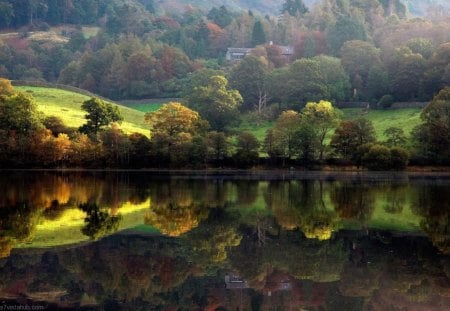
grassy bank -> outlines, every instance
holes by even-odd
[[[58,116],[64,121],[66,125],[73,127],[78,127],[85,123],[86,121],[84,117],[86,113],[81,108],[81,104],[90,97],[81,94],[58,89],[42,87],[19,86],[15,88],[31,95],[35,98],[39,110],[47,116]],[[120,105],[118,105],[121,113],[124,118],[121,127],[125,132],[129,133],[138,132],[148,136],[149,134],[149,126],[144,123],[144,117],[145,113],[131,108]]]

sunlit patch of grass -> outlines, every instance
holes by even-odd
[[[246,115],[242,116],[242,121],[237,130],[237,132],[241,132],[246,131],[251,132],[258,140],[261,144],[263,142],[266,135],[266,131],[271,128],[273,127],[273,121],[262,120],[258,122],[256,122],[252,120]]]
[[[73,92],[52,88],[40,87],[22,86],[18,86],[14,88],[31,95],[35,98],[39,110],[46,116],[57,116],[61,118],[67,126],[74,127],[78,127],[86,122],[85,116],[86,112],[81,109],[82,103],[89,98],[88,96]],[[120,105],[118,105],[120,111],[125,120],[121,124],[121,128],[127,133],[137,132],[149,136],[149,126],[144,123],[144,113],[134,109]]]
[[[87,39],[88,39],[97,35],[101,28],[99,27],[91,27],[83,26],[82,29],[83,36]]]
[[[406,135],[409,135],[414,127],[421,123],[420,117],[421,109],[417,108],[409,108],[386,110],[371,110],[366,113],[364,109],[356,108],[340,109],[343,113],[343,118],[348,120],[360,118],[365,118],[373,122],[373,123],[378,140],[384,140],[385,138],[384,131],[390,127],[398,127],[402,129]],[[262,121],[258,123],[252,121],[248,115],[243,115],[241,123],[237,129],[237,132],[248,131],[254,134],[257,139],[262,143],[266,135],[267,130],[274,126],[274,121]],[[325,140],[325,143],[329,143],[334,130],[331,129]]]
[[[20,248],[52,247],[56,246],[76,244],[89,241],[89,237],[82,234],[81,230],[84,225],[84,221],[86,213],[75,207],[66,209],[58,219],[52,220],[42,218],[36,229],[33,239],[29,242],[20,244],[15,247]],[[120,222],[118,231],[137,227],[143,225],[145,211],[150,207],[151,202],[149,197],[146,201],[136,204],[130,202],[126,202],[116,209],[114,209],[114,214],[118,215],[120,214],[122,218]]]
[[[414,127],[421,123],[420,117],[421,109],[415,108],[410,108],[387,110],[371,110],[366,114],[362,109],[352,108],[342,110],[344,114],[344,119],[356,119],[361,117],[372,121],[375,129],[378,140],[384,140],[385,138],[384,131],[390,127],[397,127],[402,129],[406,135],[409,135]]]
[[[146,112],[153,112],[157,110],[162,107],[163,103],[134,103],[130,104],[124,104],[128,107],[142,112],[148,113]]]
[[[126,100],[120,101],[121,104],[127,107],[138,110],[144,112],[152,112],[157,110],[163,106],[161,105],[171,102],[181,102],[181,98],[152,98],[154,99],[132,100]]]

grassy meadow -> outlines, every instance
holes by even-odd
[[[119,103],[123,105],[130,108],[135,109],[142,112],[153,112],[157,110],[164,104],[172,101],[173,102],[180,102],[180,99],[176,98],[153,98],[155,99],[135,100],[124,100]]]
[[[17,89],[33,96],[38,104],[38,109],[47,116],[53,115],[58,116],[69,126],[78,127],[85,123],[84,112],[81,108],[82,102],[90,98],[81,94],[59,89],[42,87],[18,86]],[[378,139],[385,140],[384,131],[388,128],[394,126],[402,128],[408,136],[413,128],[421,122],[420,117],[421,109],[415,108],[410,108],[391,110],[371,110],[366,113],[364,109],[356,108],[351,108],[347,109],[342,109],[343,115],[343,119],[354,119],[362,117],[371,120],[374,125]],[[158,99],[141,100],[133,101],[123,101],[118,105],[124,119],[120,127],[127,133],[139,132],[149,137],[149,126],[144,123],[144,116],[146,112],[152,112],[157,110],[165,103],[172,101],[179,101],[179,99],[160,98]],[[246,131],[252,132],[261,142],[263,141],[267,130],[273,126],[274,121],[264,121],[257,123],[251,120],[248,116],[244,116],[243,121],[237,129],[237,132]]]
[[[88,96],[72,92],[59,89],[42,87],[20,86],[17,86],[16,89],[29,94],[35,98],[39,110],[46,116],[58,116],[64,121],[67,126],[78,127],[86,122],[85,116],[86,112],[81,109],[81,104],[90,97]],[[127,133],[139,132],[145,135],[149,136],[149,126],[143,122],[145,113],[141,111],[120,105],[118,105],[121,113],[124,119],[121,124],[121,128]]]
[[[417,108],[410,108],[386,110],[371,110],[366,114],[363,109],[357,108],[351,108],[347,109],[342,109],[344,115],[343,119],[354,119],[362,117],[372,121],[375,129],[378,140],[384,140],[385,138],[384,131],[390,127],[398,127],[402,129],[406,135],[409,135],[414,127],[421,123],[420,117],[421,109]]]
[[[358,108],[348,108],[340,110],[343,112],[343,119],[350,119],[365,118],[373,122],[378,140],[384,141],[385,139],[384,131],[390,127],[398,127],[403,129],[404,133],[408,136],[414,127],[421,123],[420,117],[421,109],[417,108],[410,108],[387,110],[370,110],[367,114],[364,109]],[[243,121],[239,126],[238,131],[248,131],[253,133],[261,143],[264,140],[266,132],[269,129],[274,125],[274,121],[263,121],[258,124],[245,117]],[[327,140],[331,139],[331,135],[335,131],[331,131],[327,138]]]

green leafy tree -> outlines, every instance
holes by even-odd
[[[357,20],[352,18],[348,16],[340,16],[334,25],[330,27],[327,31],[327,39],[330,47],[334,55],[339,55],[338,54],[345,42],[353,40],[360,40],[365,41],[367,37],[364,26],[360,24]]]
[[[396,170],[400,170],[404,169],[407,165],[409,161],[410,155],[407,149],[400,147],[391,147],[390,150],[390,155],[391,167]]]
[[[298,126],[294,134],[294,148],[296,152],[298,158],[306,165],[311,162],[317,159],[317,154],[320,149],[320,145],[319,134],[316,130],[315,125],[311,123],[304,119],[302,119]]]
[[[389,67],[389,72],[392,77],[391,84],[392,93],[397,100],[401,101],[416,100],[421,98],[423,76],[425,69],[425,61],[421,54],[413,54],[409,48],[405,48],[401,49],[398,49],[394,60]]]
[[[129,164],[129,158],[130,144],[129,137],[119,128],[117,124],[113,123],[111,127],[101,132],[100,136],[103,147],[104,158],[107,165],[116,166],[124,166]]]
[[[259,147],[260,145],[257,139],[252,133],[248,132],[243,132],[238,135],[236,145],[236,153],[234,156],[239,166],[246,166],[254,164],[257,162],[259,154],[258,153]]]
[[[387,138],[385,142],[389,147],[396,147],[394,146],[400,147],[405,146],[405,145],[407,141],[406,135],[404,133],[403,129],[402,129],[398,127],[390,127],[384,131],[384,134]]]
[[[430,160],[436,163],[448,163],[450,156],[450,87],[446,87],[439,92],[433,99],[423,110],[421,114],[422,124],[415,128],[412,134],[415,141],[419,153]]]
[[[9,95],[10,90],[3,88],[0,98],[0,158],[4,161],[11,163],[22,165],[31,160],[27,153],[29,153],[33,134],[43,127],[41,113],[37,110],[37,106],[34,100],[31,96],[18,92],[14,92]]]
[[[320,99],[329,98],[330,96],[325,77],[321,71],[321,67],[317,60],[311,59],[301,59],[294,62],[290,67],[288,73],[288,79],[286,87],[287,94],[286,95],[288,103],[302,106],[309,101],[319,101]]]
[[[96,135],[100,131],[102,127],[106,126],[113,122],[119,122],[123,120],[123,118],[120,113],[118,106],[114,106],[98,98],[92,98],[87,100],[82,104],[81,108],[87,112],[85,118],[89,121],[81,127],[80,126],[80,131],[84,133],[90,133]]]
[[[243,99],[243,103],[242,108],[248,110],[256,109],[260,114],[266,105],[268,93],[266,83],[268,72],[267,66],[257,57],[251,55],[246,57],[235,66],[233,68],[230,75],[230,86],[239,91]]]
[[[361,156],[359,149],[363,145],[375,142],[375,131],[372,122],[363,118],[355,120],[346,120],[341,122],[332,137],[330,145],[333,149],[345,159],[350,159],[356,162],[358,166],[360,164]]]
[[[218,8],[214,7],[209,11],[207,15],[208,19],[214,22],[218,25],[223,28],[227,26],[232,22],[233,18],[232,14],[228,10],[224,5],[223,5]]]
[[[375,144],[370,146],[368,151],[362,156],[362,160],[365,166],[371,170],[387,170],[391,168],[391,162],[390,151],[388,147],[379,144]]]
[[[385,96],[393,96],[389,95],[390,89],[389,80],[389,76],[387,71],[381,67],[372,67],[369,71],[367,79],[366,92],[367,98],[370,100],[380,100]],[[382,105],[381,103],[381,107],[386,108]]]
[[[366,88],[369,74],[372,68],[377,68],[381,67],[380,51],[371,43],[358,40],[354,40],[344,43],[340,52],[342,64],[349,76],[355,95],[358,96],[360,92],[365,97]]]
[[[300,115],[296,112],[292,110],[289,110],[282,113],[277,119],[274,126],[272,131],[269,131],[266,135],[266,140],[270,140],[271,143],[266,143],[266,146],[271,148],[266,150],[267,153],[275,154],[282,158],[284,167],[285,163],[285,159],[290,159],[294,156],[295,152],[295,133],[298,127],[300,120]]]
[[[444,43],[435,50],[429,61],[427,65],[427,69],[425,73],[425,80],[424,85],[426,92],[430,97],[436,94],[443,88],[449,85],[450,81],[450,66],[449,68],[450,60],[450,43]]]
[[[204,87],[208,85],[211,77],[216,76],[225,76],[224,71],[215,69],[207,68],[203,68],[201,69],[189,74],[183,81],[182,94],[183,97],[187,97],[191,93],[194,88],[202,86]]]
[[[9,96],[0,96],[0,128],[6,130],[13,131],[18,134],[28,136],[32,134],[37,129],[42,127],[41,118],[41,114],[38,112],[36,103],[32,97],[23,93],[18,92],[12,94]]]
[[[319,160],[323,160],[323,155],[325,148],[325,140],[330,130],[336,126],[339,121],[341,117],[341,112],[333,107],[331,103],[323,100],[317,103],[311,102],[306,104],[305,108],[301,111],[303,120],[309,123],[314,126],[314,130],[316,131],[319,144]]]
[[[210,157],[215,161],[219,162],[225,159],[229,155],[230,151],[230,144],[226,136],[223,132],[222,132],[213,131],[208,133],[207,137]]]
[[[212,128],[212,129],[220,131],[225,129],[229,126],[238,122],[239,120],[238,109],[242,102],[242,97],[238,91],[228,89],[228,80],[222,76],[214,76],[210,78],[208,85],[204,86],[195,87],[186,99],[189,107],[199,112],[200,116],[208,121]]]
[[[329,56],[321,55],[313,58],[314,61],[317,61],[320,72],[324,79],[324,82],[327,88],[327,92],[329,95],[328,99],[336,101],[342,101],[348,98],[350,94],[351,86],[349,76],[346,72],[343,67],[340,59]]]
[[[409,48],[410,48],[413,53],[421,54],[423,58],[428,59],[431,57],[435,49],[433,42],[429,39],[423,38],[411,38],[413,39],[408,40],[405,45]]]

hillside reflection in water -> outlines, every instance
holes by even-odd
[[[134,172],[106,173],[16,173],[0,175],[0,235],[0,298],[7,302],[73,308],[177,310],[270,310],[276,308],[283,310],[374,310],[406,309],[441,310],[450,309],[450,179],[402,176],[394,179],[378,176],[334,176],[320,175],[304,178],[231,176],[183,176],[178,178]]]

